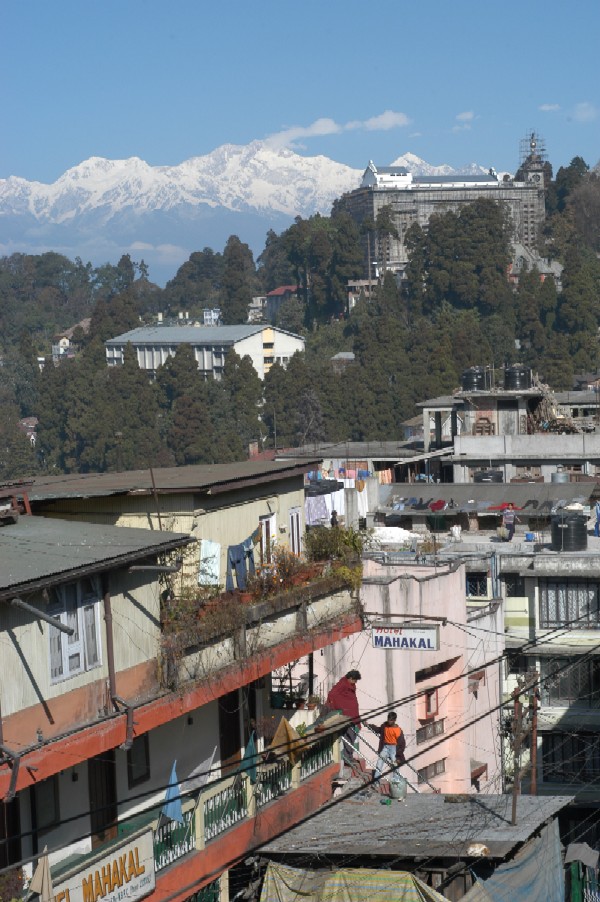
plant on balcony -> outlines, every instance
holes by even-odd
[[[318,526],[307,530],[305,537],[305,547],[307,556],[310,561],[334,561],[338,560],[346,562],[360,559],[363,550],[365,539],[364,535],[351,527],[336,527],[330,528]]]

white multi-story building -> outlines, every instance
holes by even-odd
[[[220,379],[223,372],[226,354],[232,349],[241,357],[249,356],[256,371],[262,380],[273,364],[278,363],[285,367],[296,352],[304,352],[305,338],[264,324],[247,324],[209,327],[188,325],[182,326],[154,326],[135,329],[109,340],[105,343],[108,366],[122,365],[125,348],[130,344],[135,349],[140,368],[155,374],[157,369],[184,344],[190,345],[197,361],[199,370],[205,375]]]

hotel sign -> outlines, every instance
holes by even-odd
[[[438,624],[426,625],[421,624],[417,625],[406,624],[401,627],[379,622],[371,627],[372,644],[374,648],[389,649],[432,651],[439,650],[439,628]]]
[[[155,872],[152,828],[114,847],[99,858],[87,863],[87,868],[69,872],[64,878],[56,880],[54,886],[54,902],[133,902],[146,896],[155,890]]]

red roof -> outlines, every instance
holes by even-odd
[[[284,285],[286,286],[281,286],[267,293],[267,297],[274,296],[281,296],[288,293],[297,293],[299,286],[295,285]]]

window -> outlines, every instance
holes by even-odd
[[[434,687],[426,690],[423,696],[423,709],[424,713],[422,719],[433,718],[438,712],[438,693],[437,688]]]
[[[517,573],[506,573],[504,576],[505,598],[520,597],[525,597],[526,595],[524,577]]]
[[[445,759],[441,759],[425,767],[418,770],[418,782],[423,783],[432,779],[436,776],[445,773]]]
[[[600,629],[600,611],[598,583],[588,580],[558,582],[540,579],[539,583],[540,605],[540,627],[550,627],[568,624],[571,628],[588,629]]]
[[[259,521],[261,530],[260,545],[261,564],[271,563],[271,558],[272,544],[275,540],[276,536],[276,527],[275,514],[264,516],[260,516]]]
[[[46,830],[56,825],[60,822],[58,775],[54,776],[35,784],[32,789],[32,818],[38,831]]]
[[[127,762],[128,784],[130,789],[148,780],[150,776],[149,738],[147,733],[134,738],[131,748],[127,752]]]
[[[540,662],[540,676],[542,704],[550,706],[569,706],[573,703],[578,703],[592,707],[600,707],[600,658],[587,658],[581,661],[576,658],[560,657],[547,658],[541,657]]]
[[[444,719],[442,719],[429,723],[422,727],[416,730],[416,743],[419,744],[430,740],[444,733]]]
[[[573,733],[554,732],[542,734],[542,776],[545,783],[567,783],[582,784],[597,780],[600,776],[600,735],[596,733]]]
[[[294,508],[289,511],[289,543],[290,549],[295,555],[300,555],[302,549],[301,546],[301,518],[299,508]]]
[[[470,597],[487,597],[488,593],[487,584],[487,573],[483,572],[474,572],[466,574],[466,595]]]
[[[73,629],[73,635],[68,635],[52,626],[49,627],[50,665],[51,682],[57,682],[101,665],[99,612],[101,591],[99,581],[86,578],[74,583],[59,586],[55,591],[55,603],[49,608],[49,614],[59,619],[61,623]]]
[[[273,365],[274,361],[274,357],[272,356],[264,356],[263,362],[265,366]]]

